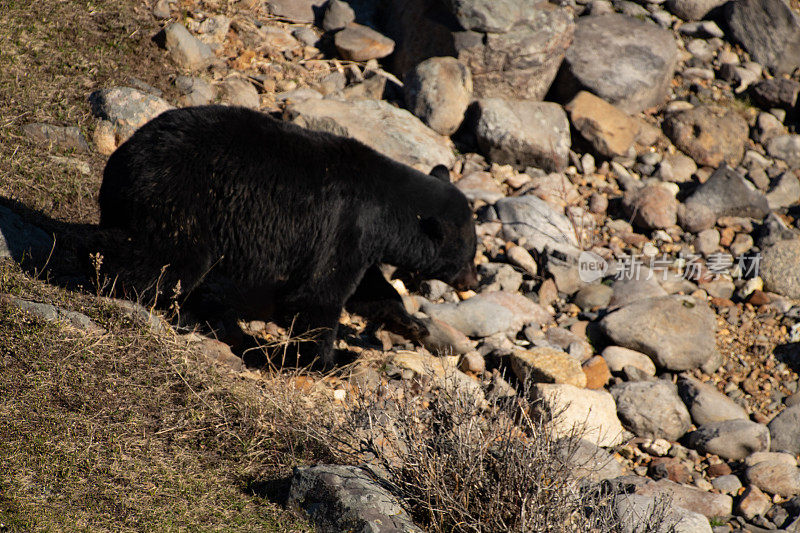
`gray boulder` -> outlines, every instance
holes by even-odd
[[[770,211],[767,198],[763,193],[755,189],[739,172],[723,165],[713,173],[707,181],[698,187],[684,202],[684,210],[681,214],[681,225],[689,231],[698,232],[711,227],[720,216],[736,216],[756,218],[760,219],[767,215]]]
[[[472,78],[468,69],[453,57],[438,57],[425,60],[406,75],[404,88],[406,107],[432,129],[442,135],[450,135],[456,131],[463,121],[465,112],[471,100]]]
[[[768,425],[769,431],[772,439],[771,446],[771,450],[776,451],[785,451],[794,454],[800,454],[800,404],[787,408],[772,419]]]
[[[800,65],[800,23],[797,16],[784,0],[739,0],[729,3],[725,13],[730,33],[735,40],[739,41],[755,60],[778,73],[790,73]]]
[[[215,57],[209,45],[199,40],[190,33],[183,24],[176,22],[171,24],[164,29],[164,45],[179,68],[191,71],[199,71],[211,64]]]
[[[685,406],[681,401],[673,384],[662,380],[648,381],[626,382],[614,386],[609,390],[616,402],[618,415],[624,426],[638,436],[655,439],[662,438],[672,441],[677,440],[689,430],[691,423],[691,418]]]
[[[601,330],[618,345],[644,353],[652,358],[658,366],[671,370],[685,370],[700,367],[716,355],[716,342],[715,338],[716,322],[715,314],[704,302],[688,297],[672,295],[635,301],[605,316],[600,322]]]
[[[783,240],[771,245],[762,252],[759,268],[759,274],[762,278],[766,289],[794,299],[800,298],[800,271],[797,267],[800,262],[800,239],[795,238],[791,240]]]
[[[653,24],[620,14],[583,17],[576,26],[574,41],[566,53],[563,67],[554,89],[565,100],[569,100],[582,89],[589,91],[629,113],[635,113],[654,106],[661,105],[665,100],[678,58],[677,44],[671,33]]]
[[[431,2],[427,0],[399,0],[388,2],[383,16],[386,34],[397,42],[396,50],[391,59],[391,68],[394,73],[402,76],[422,61],[431,57],[452,56],[457,58],[471,70],[475,93],[478,98],[498,97],[503,98],[541,100],[547,92],[557,72],[573,36],[574,24],[571,14],[565,9],[546,2],[534,3],[518,0],[454,0],[446,2]],[[460,15],[465,25],[475,28],[505,27],[509,21],[515,20],[507,31],[488,32],[462,27],[454,18]]]
[[[785,161],[791,169],[800,168],[800,135],[796,134],[783,134],[772,137],[766,144],[767,152],[773,157]]]
[[[642,531],[645,524],[649,524],[655,512],[664,505],[658,497],[623,493],[614,498],[614,513],[618,521],[620,529],[623,533],[634,533]],[[664,520],[659,523],[653,531],[660,533],[712,533],[712,529],[707,518],[701,514],[675,506],[670,503],[666,510]]]
[[[770,444],[770,433],[766,426],[744,419],[715,422],[700,426],[697,430],[688,434],[688,445],[701,453],[715,454],[727,460],[741,460],[756,452],[769,450]]]
[[[287,505],[292,508],[305,511],[320,531],[329,533],[345,531],[372,532],[403,532],[414,533],[423,531],[415,526],[399,501],[384,488],[375,478],[362,468],[353,466],[331,465],[319,465],[311,467],[296,467],[290,483]]]
[[[567,166],[569,150],[571,145],[569,122],[565,112],[560,105],[548,102],[536,102],[528,100],[505,100],[497,98],[483,99],[478,103],[479,117],[475,133],[482,152],[492,161],[501,164],[510,164],[520,167],[532,166],[551,171],[561,171]]]
[[[503,225],[503,233],[506,240],[517,241],[524,239],[524,247],[541,251],[547,246],[558,249],[572,249],[577,251],[577,240],[574,226],[566,216],[557,211],[546,202],[534,196],[526,196],[502,198],[495,205],[498,216]]]
[[[740,419],[747,420],[748,416],[746,411],[727,396],[719,391],[713,386],[699,381],[687,375],[681,375],[678,380],[678,391],[682,399],[687,406],[695,424],[699,426],[730,420]]]
[[[665,4],[670,11],[681,19],[688,21],[693,21],[703,19],[711,10],[724,4],[728,0],[667,0]]]
[[[384,101],[366,99],[350,101],[307,99],[291,103],[287,108],[288,117],[295,123],[313,130],[324,131],[357,139],[387,156],[427,173],[433,167],[441,163],[450,168],[455,160],[451,142],[429,128],[409,112],[395,107]]]

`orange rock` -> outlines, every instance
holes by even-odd
[[[585,362],[582,366],[583,371],[587,379],[587,383],[586,387],[590,389],[598,389],[602,388],[607,384],[611,377],[611,374],[607,364],[604,358],[600,356],[593,356]]]

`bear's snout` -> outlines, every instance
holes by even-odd
[[[456,276],[450,284],[454,288],[459,291],[464,291],[474,289],[478,286],[478,277],[477,270],[474,264],[471,262],[463,268]]]

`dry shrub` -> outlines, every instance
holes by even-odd
[[[427,397],[418,393],[425,385],[406,382],[395,389],[360,394],[356,407],[349,411],[346,433],[360,437],[359,448],[353,451],[361,457],[369,456],[383,468],[385,480],[406,503],[414,519],[432,532],[559,532],[618,531],[620,525],[613,515],[614,494],[602,485],[582,482],[570,474],[574,467],[572,459],[580,439],[580,430],[566,437],[556,436],[544,419],[533,414],[529,404],[520,398],[483,402],[465,390],[446,383]],[[653,513],[654,519],[638,528],[639,532],[660,531],[667,505],[660,505]]]

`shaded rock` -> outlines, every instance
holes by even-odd
[[[533,166],[550,171],[563,170],[567,166],[570,143],[569,121],[562,107],[554,103],[523,100],[505,100],[497,98],[479,100],[478,108],[480,114],[475,131],[479,147],[484,154],[494,162],[502,164],[512,164],[520,167]]]
[[[784,0],[739,0],[728,4],[725,14],[730,33],[734,39],[741,43],[754,59],[777,73],[790,73],[800,65],[800,24],[797,17]],[[769,32],[763,29],[769,27]]]
[[[607,391],[588,390],[565,384],[534,384],[531,390],[532,400],[541,400],[537,407],[554,417],[552,424],[557,433],[566,436],[579,432],[582,438],[596,445],[606,447],[622,443],[623,428],[616,414],[616,406],[612,397]]]
[[[747,420],[748,416],[746,411],[727,396],[719,391],[713,386],[699,381],[687,375],[681,375],[678,380],[678,391],[682,399],[687,406],[695,424],[699,426],[730,420],[740,419]]]
[[[787,408],[776,416],[769,422],[768,426],[772,440],[771,445],[771,451],[782,451],[789,452],[793,454],[800,454],[800,405],[794,405]]]
[[[93,115],[109,122],[113,128],[116,145],[122,143],[137,129],[156,116],[174,107],[164,100],[129,87],[114,87],[93,92],[89,98]]]
[[[269,13],[296,23],[313,23],[318,17],[317,13],[322,13],[322,8],[329,0],[266,0],[265,5]]]
[[[759,274],[764,281],[764,289],[795,299],[800,298],[800,271],[797,267],[800,262],[800,239],[778,241],[762,251]]]
[[[749,485],[743,493],[736,507],[737,514],[743,516],[748,520],[752,520],[758,516],[763,516],[772,506],[772,501],[770,497],[765,494],[757,487],[753,485]]]
[[[704,303],[690,297],[678,296],[665,296],[633,302],[609,314],[600,321],[601,330],[618,345],[644,353],[649,356],[661,367],[673,370],[684,370],[700,367],[716,354],[716,344],[715,340],[716,320],[714,312]]]
[[[406,107],[435,131],[443,135],[450,135],[456,131],[461,124],[471,99],[472,87],[472,78],[468,69],[453,57],[436,57],[422,62],[406,75],[404,88]]]
[[[323,29],[327,31],[333,31],[340,30],[356,20],[354,9],[348,4],[341,0],[330,0],[327,4],[322,24]]]
[[[474,343],[462,333],[448,324],[435,319],[423,320],[428,329],[429,335],[421,339],[423,346],[433,353],[438,354],[466,354],[470,352],[474,349]]]
[[[259,109],[260,101],[257,91],[253,84],[241,78],[233,77],[225,80],[218,85],[221,100],[229,105],[248,107],[254,109]]]
[[[431,130],[409,112],[395,107],[384,101],[370,100],[341,101],[328,99],[324,100],[308,99],[291,103],[287,109],[287,114],[293,122],[313,130],[324,131],[357,139],[387,156],[427,173],[436,165],[442,164],[450,168],[455,160],[450,141]]]
[[[761,81],[751,87],[750,93],[756,104],[765,109],[778,108],[791,109],[795,107],[800,91],[800,82],[792,79],[780,78],[769,78]]]
[[[343,59],[354,61],[366,61],[372,59],[377,59],[385,57],[392,53],[395,45],[394,41],[370,28],[352,22],[334,36],[334,43],[338,52]]]
[[[178,76],[175,81],[176,87],[182,95],[182,103],[187,106],[199,106],[208,104],[215,98],[215,91],[213,86],[201,78],[185,76]]]
[[[413,523],[398,499],[388,492],[370,473],[360,467],[337,465],[319,465],[311,467],[295,467],[288,491],[287,507],[305,511],[321,532],[347,531],[394,532],[398,531],[421,532]]]
[[[603,480],[616,478],[624,473],[623,467],[610,453],[590,441],[579,439],[576,446],[572,449],[568,446],[559,449],[560,456],[570,464],[572,475],[579,479],[585,479],[592,482],[598,482]]]
[[[506,32],[493,32],[485,34],[470,30],[464,31],[455,18],[450,6],[466,5],[460,2],[449,5],[445,2],[432,3],[427,0],[398,0],[388,4],[384,18],[386,33],[398,43],[396,52],[391,59],[391,70],[401,76],[426,58],[441,56],[455,56],[472,71],[475,95],[480,98],[499,98],[541,100],[549,89],[572,38],[574,27],[571,14],[565,9],[548,3],[502,2],[471,2],[476,7],[519,5],[523,16]]]
[[[536,9],[535,5],[527,2],[521,2],[517,0],[446,0],[445,2],[459,23],[464,29],[490,33],[501,33],[508,32],[515,23],[522,21],[526,21],[532,18]]]
[[[590,142],[598,153],[607,157],[628,156],[639,131],[639,123],[627,114],[589,92],[581,91],[565,107],[570,115],[571,122],[586,140]]]
[[[744,145],[748,137],[749,129],[746,121],[735,112],[707,106],[700,106],[689,110],[668,115],[664,124],[664,131],[677,147],[692,158],[698,165],[717,167],[724,163],[735,166],[741,161],[744,154]]]
[[[765,195],[756,189],[738,172],[728,167],[723,166],[714,172],[710,178],[696,189],[684,202],[684,212],[681,217],[681,223],[686,230],[696,232],[706,229],[712,225],[716,219],[722,216],[736,216],[756,218],[761,219],[769,213],[769,206]],[[689,212],[697,214],[692,218],[686,218]]]
[[[793,169],[800,168],[800,135],[796,134],[786,134],[784,135],[777,135],[769,139],[766,144],[767,152],[773,157],[784,161]]]
[[[524,247],[528,249],[535,249],[542,252],[546,245],[558,249],[565,248],[576,249],[578,243],[572,223],[566,216],[556,211],[546,202],[534,196],[524,196],[503,198],[496,202],[495,207],[499,218],[503,225],[503,233],[506,240],[514,241],[522,245],[520,241],[524,239]]]
[[[641,531],[643,524],[647,524],[653,515],[664,504],[654,496],[647,496],[623,493],[614,498],[614,513],[619,523],[620,530],[624,533],[635,533]],[[711,533],[712,529],[707,518],[701,514],[670,504],[665,514],[664,520],[653,531],[660,533]]]
[[[776,182],[766,195],[770,209],[774,210],[792,206],[800,201],[800,182],[795,174],[791,172],[785,172],[777,178]]]
[[[58,147],[84,153],[90,151],[89,146],[78,127],[66,127],[40,123],[29,123],[22,126],[22,130],[25,135],[34,140],[49,143]]]
[[[625,195],[624,204],[627,211],[632,217],[635,225],[648,229],[663,229],[675,225],[677,221],[678,202],[673,191],[669,187],[659,183],[655,183],[629,193]]]
[[[18,263],[24,263],[31,260],[36,264],[41,264],[46,260],[54,245],[52,238],[38,227],[25,222],[10,209],[0,206],[0,259],[9,258]]]
[[[800,494],[800,470],[796,465],[796,461],[792,455],[780,453],[765,453],[752,456],[752,461],[748,461],[748,467],[745,472],[745,478],[750,483],[770,494],[778,494],[782,496],[789,497]]]
[[[666,479],[662,479],[655,482],[647,482],[636,487],[634,492],[639,495],[654,496],[664,494],[671,498],[672,505],[697,513],[709,518],[717,518],[731,515],[733,505],[731,496],[711,493],[698,488],[678,484]]]
[[[691,181],[693,174],[697,171],[697,166],[693,159],[680,153],[666,154],[659,164],[657,175],[663,181],[677,183],[683,183]]]
[[[703,19],[711,10],[724,4],[728,0],[667,0],[665,4],[669,11],[684,20],[691,21]]]
[[[189,32],[183,24],[176,22],[167,26],[163,31],[163,38],[164,46],[168,51],[173,60],[179,68],[185,69],[191,71],[198,71],[207,67],[214,60],[215,56],[209,45],[201,41],[189,33]]]
[[[656,372],[655,364],[648,356],[640,352],[617,346],[609,346],[601,353],[609,368],[613,372],[620,372],[626,367],[633,367],[638,369],[648,376],[655,376]]]
[[[585,388],[587,381],[586,376],[582,370],[579,361],[565,352],[551,348],[541,347],[528,350],[515,350],[509,357],[512,369],[519,380],[523,382],[567,384]]]
[[[703,425],[688,435],[688,445],[702,453],[716,454],[724,459],[733,460],[740,460],[757,451],[768,451],[770,443],[770,435],[766,426],[746,419],[739,419],[714,422]]]
[[[634,113],[664,103],[677,60],[677,46],[674,38],[670,32],[637,19],[617,14],[582,17],[576,27],[574,41],[566,53],[564,65],[555,86],[555,90],[565,99],[570,99],[582,89],[587,90],[628,113]]]
[[[612,387],[610,391],[616,402],[618,415],[624,426],[640,437],[659,438],[674,441],[678,439],[687,432],[691,424],[690,415],[681,401],[674,386],[670,383],[662,380],[621,383]]]
[[[604,308],[608,306],[613,294],[612,288],[602,284],[590,284],[580,289],[576,294],[574,298],[574,303],[585,310],[589,310],[597,308]]]

